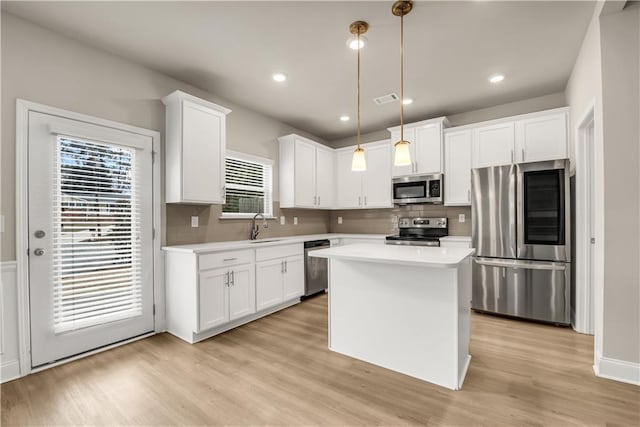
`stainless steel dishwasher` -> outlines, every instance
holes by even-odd
[[[326,240],[320,240],[304,242],[305,270],[305,288],[304,297],[307,297],[327,289],[328,285],[328,260],[325,258],[310,257],[309,252],[330,247],[330,241],[325,239]]]

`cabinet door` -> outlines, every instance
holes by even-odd
[[[284,295],[283,300],[285,301],[302,296],[304,293],[304,257],[300,254],[299,256],[289,257],[285,259],[285,268],[283,285]]]
[[[404,139],[410,142],[410,146],[411,164],[406,166],[392,166],[392,176],[394,177],[408,175],[415,173],[416,145],[415,133],[415,129],[407,129],[405,126],[404,133]],[[398,130],[391,133],[391,143],[392,151],[391,164],[393,165],[394,159],[394,146],[400,139],[400,131]]]
[[[327,150],[316,148],[316,188],[317,196],[316,205],[320,208],[332,208],[334,200],[334,179],[335,175],[334,166],[334,159],[333,150]]]
[[[473,129],[472,152],[472,162],[473,168],[478,168],[490,166],[505,165],[510,164],[514,162],[514,122],[507,122],[494,125],[480,127]]]
[[[423,174],[442,173],[442,126],[439,124],[429,124],[415,129],[415,164],[414,169],[416,173]]]
[[[393,207],[392,198],[391,165],[391,148],[389,144],[377,146],[364,148],[367,161],[367,170],[364,175],[363,186],[364,189],[363,202],[364,207],[374,208]]]
[[[182,190],[183,200],[190,202],[223,203],[225,140],[225,115],[189,101],[183,101],[182,122]]]
[[[231,272],[229,291],[229,320],[233,320],[256,312],[255,290],[254,269],[253,264],[247,264],[234,267]]]
[[[470,187],[471,179],[470,173],[471,169],[471,146],[472,134],[471,130],[463,130],[465,131],[447,133],[445,136],[445,146],[444,199],[444,205],[471,205]]]
[[[355,172],[351,170],[353,153],[349,150],[336,152],[336,198],[335,207],[348,209],[361,207],[362,199],[362,179],[364,172]]]
[[[548,160],[563,159],[567,157],[567,140],[566,113],[538,117],[516,121],[516,158],[521,162],[543,161]]]
[[[294,191],[295,197],[295,206],[312,208],[315,207],[316,193],[316,184],[315,180],[316,172],[316,150],[315,146],[303,140],[296,139],[295,144],[295,175]]]
[[[225,323],[229,320],[228,299],[228,269],[217,269],[215,270],[207,271],[199,274],[199,306],[198,331],[205,330],[219,325]]]
[[[265,261],[256,264],[256,308],[258,311],[280,304],[283,300],[283,284],[284,264],[282,259],[277,259],[273,260]]]

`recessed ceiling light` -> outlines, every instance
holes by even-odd
[[[505,76],[502,74],[497,74],[489,77],[489,82],[494,83],[498,83],[504,80]]]
[[[347,115],[342,115],[340,118],[340,119],[342,122],[346,122],[350,120],[350,117]]]
[[[278,82],[282,82],[286,81],[287,77],[285,74],[281,73],[274,73],[272,77],[274,81]]]
[[[346,43],[348,47],[354,50],[356,50],[362,48],[366,45],[367,39],[366,37],[360,35],[360,39],[359,44],[357,37],[350,37],[347,41]]]
[[[404,105],[408,105],[413,103],[413,99],[410,98],[406,98],[402,101]]]

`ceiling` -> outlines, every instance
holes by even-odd
[[[359,19],[369,22],[368,44],[362,51],[362,132],[366,133],[399,124],[399,103],[376,106],[372,98],[394,92],[399,93],[399,19],[390,13],[392,1],[186,2],[3,2],[2,9],[52,30],[132,60],[330,141],[352,135],[355,131],[356,52],[346,46],[349,23]],[[404,109],[408,121],[468,111],[564,90],[595,6],[594,1],[447,1],[443,2],[415,1],[413,12],[405,17],[405,95],[415,101]],[[498,85],[491,85],[486,78],[495,73],[505,73],[506,79]],[[285,83],[275,83],[270,76],[275,72],[283,72],[289,77]],[[341,122],[338,118],[344,114],[352,116],[351,122]]]

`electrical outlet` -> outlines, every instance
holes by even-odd
[[[191,216],[191,226],[192,228],[196,228],[199,227],[199,217],[197,216]]]
[[[460,223],[465,223],[466,221],[466,219],[465,214],[459,214],[458,221]]]
[[[293,217],[293,223],[294,225],[298,225],[298,217]]]
[[[340,216],[337,217],[337,222],[339,225],[343,223],[343,218]]]
[[[284,225],[286,224],[286,220],[285,216],[280,216],[280,225]]]

